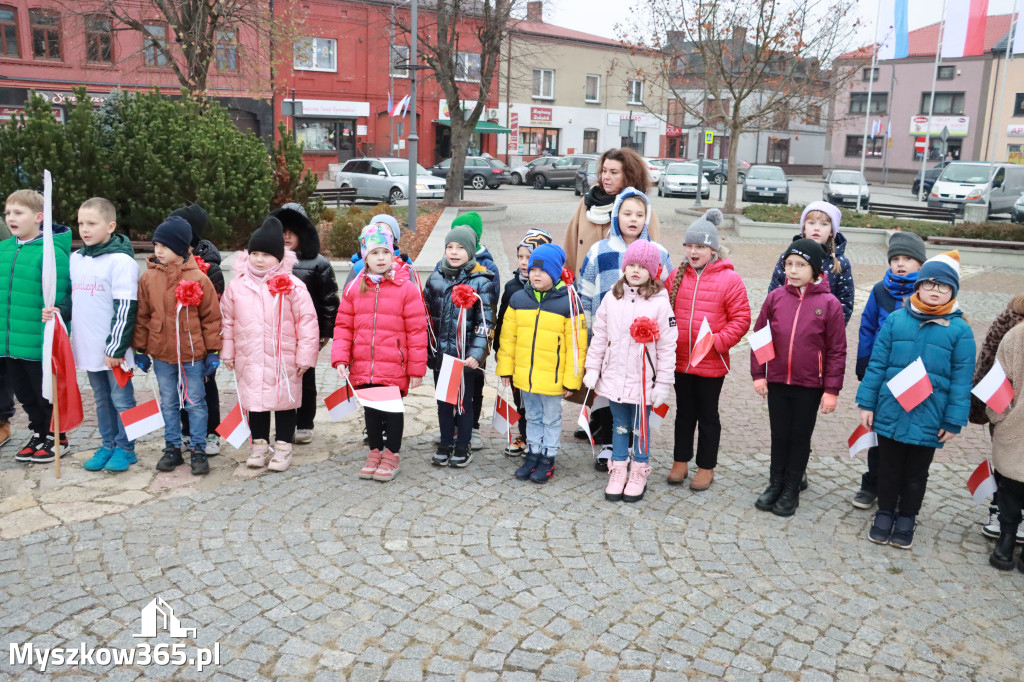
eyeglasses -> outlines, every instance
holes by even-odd
[[[931,280],[927,280],[921,283],[921,288],[930,291],[934,290],[942,294],[949,293],[952,291],[951,285]]]

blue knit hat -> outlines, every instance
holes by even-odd
[[[187,259],[193,235],[192,227],[186,219],[178,215],[171,215],[155,229],[152,241],[163,245],[179,256]]]
[[[534,249],[530,257],[528,264],[528,271],[534,268],[540,268],[551,277],[553,282],[556,283],[561,280],[562,270],[565,264],[566,256],[565,251],[559,246],[555,244],[542,244]]]
[[[918,274],[915,288],[919,287],[925,282],[930,280],[950,285],[952,289],[952,298],[957,298],[959,284],[960,259],[958,250],[952,250],[938,255],[926,261],[922,266]]]

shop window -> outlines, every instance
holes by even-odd
[[[13,6],[0,5],[0,57],[19,57],[19,51],[17,37],[17,17],[16,10]]]
[[[238,48],[237,31],[233,30],[219,30],[215,32],[216,46],[216,62],[218,71],[238,71]]]
[[[86,51],[87,61],[93,63],[112,63],[112,23],[109,15],[89,15],[85,17]]]
[[[632,138],[628,137],[622,137],[620,146],[624,148],[630,148],[642,155],[645,148],[646,138],[646,132],[640,131],[635,131]]]
[[[601,79],[600,75],[592,74],[587,74],[585,88],[585,101],[589,103],[596,103],[600,102],[600,85]]]
[[[336,129],[337,125],[336,121],[328,120],[302,119],[299,123],[296,130],[296,142],[306,151],[336,151],[338,141]]]
[[[479,82],[481,69],[481,55],[478,53],[464,52],[459,52],[456,59],[455,79],[470,82]]]
[[[554,129],[531,127],[519,127],[519,141],[521,153],[525,155],[538,156],[546,153],[554,155],[558,155],[559,143],[559,129]]]
[[[860,135],[848,135],[846,138],[845,156],[860,158],[863,146],[864,137]],[[883,153],[885,138],[881,136],[867,138],[867,149],[866,156],[870,158],[880,158]]]
[[[60,21],[58,13],[37,9],[30,9],[29,14],[34,58],[41,59],[61,60],[60,32]]]
[[[533,69],[533,80],[532,97],[535,99],[541,99],[550,100],[554,99],[554,78],[555,74],[554,70],[548,69]]]
[[[643,81],[632,79],[627,81],[628,104],[641,105],[643,104]]]
[[[957,161],[961,158],[961,150],[962,140],[958,138],[949,138],[945,143],[938,137],[933,135],[929,139],[929,143],[928,160],[937,162],[945,159]],[[921,162],[922,155],[915,151],[912,154],[913,161]]]
[[[1015,98],[1013,114],[1014,117],[1024,116],[1024,93],[1016,93]]]
[[[390,76],[396,78],[409,78],[409,70],[406,68],[408,64],[410,55],[410,47],[401,45],[392,45],[390,51],[391,56],[390,65]]]
[[[146,66],[167,66],[167,59],[165,51],[167,44],[167,26],[163,24],[153,23],[144,26],[150,37],[146,42],[144,49],[144,57]]]
[[[868,93],[851,93],[848,113],[853,114],[865,114],[868,103]],[[872,93],[870,105],[872,114],[886,114],[888,107],[888,93]]]
[[[935,92],[934,109],[930,109],[930,92],[922,92],[920,115],[962,115],[964,111],[964,102],[965,98],[963,92]]]
[[[599,131],[595,129],[585,129],[583,135],[583,149],[582,153],[587,154],[593,154],[597,153],[598,143],[598,137]]]
[[[938,67],[936,78],[939,80],[953,80],[955,76],[956,67],[952,65],[944,65]]]
[[[789,160],[790,139],[770,139],[768,147],[768,163],[779,165],[788,164]]]
[[[337,72],[337,41],[333,39],[307,37],[296,40],[294,44],[294,69],[299,70]]]

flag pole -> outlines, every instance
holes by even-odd
[[[887,106],[887,121],[888,125],[886,135],[886,140],[883,149],[883,174],[882,179],[883,185],[887,184],[888,174],[888,155],[887,150],[891,147],[892,131],[891,124],[892,108],[894,99],[895,83],[895,64],[891,64],[891,80]]]
[[[994,162],[995,147],[998,136],[998,132],[1001,121],[1001,113],[1004,103],[1005,89],[1007,72],[1010,67],[1010,63],[1012,59],[1012,52],[1011,48],[1014,42],[1015,34],[1015,24],[1019,21],[1018,0],[1015,0],[1013,12],[1011,16],[1011,23],[1009,32],[1007,36],[1007,41],[1002,74],[999,91],[998,104],[995,113],[995,120],[992,130],[991,145],[986,159],[990,162]]]
[[[55,471],[55,478],[61,479],[61,455],[59,405],[57,379],[57,375],[54,371],[52,379],[53,388],[52,413],[54,435]]]
[[[920,178],[918,200],[925,201],[925,180],[926,166],[930,149],[930,142],[932,123],[934,112],[934,99],[937,80],[937,72],[941,56],[941,52],[945,26],[947,0],[943,0],[942,12],[935,57],[929,107],[928,120],[926,125],[925,146],[921,161],[920,172]]]
[[[862,149],[860,163],[860,174],[864,176],[866,155],[866,148],[870,122],[871,104],[878,49],[878,27],[881,14],[881,3],[879,3],[876,12],[876,17],[874,39],[872,46],[872,55],[869,78],[869,86],[865,111],[864,133],[862,140]],[[857,211],[861,211],[861,195],[859,185],[858,188]]]

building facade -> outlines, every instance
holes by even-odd
[[[1007,60],[1006,49],[1011,35],[1007,34],[991,50],[993,61],[993,75],[988,100],[991,104],[992,114],[988,118],[989,124],[985,131],[982,158],[993,161],[1006,161],[1024,165],[1024,59],[1019,54]]]

